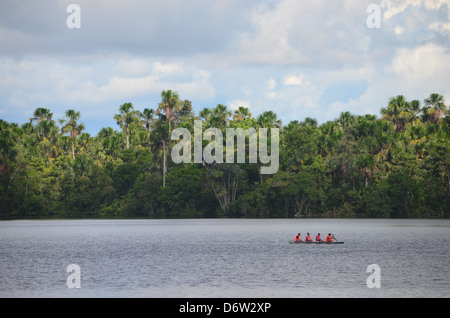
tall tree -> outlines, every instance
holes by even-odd
[[[164,120],[160,120],[155,123],[155,128],[151,135],[153,145],[156,145],[162,151],[163,167],[162,166],[163,174],[163,189],[166,185],[166,178],[168,162],[168,156],[170,136],[168,132],[167,122],[163,121]]]
[[[422,109],[420,106],[420,101],[418,100],[412,100],[409,104],[409,111],[410,117],[409,115],[409,120],[413,126],[420,125],[421,121],[420,122],[419,114],[421,113]]]
[[[233,112],[233,119],[236,121],[243,121],[246,119],[251,117],[251,114],[248,108],[247,107],[239,106],[239,108]]]
[[[151,148],[150,131],[151,127],[154,117],[155,111],[152,109],[145,108],[141,114],[140,112],[141,124],[143,124],[147,133],[147,134],[149,149],[151,152]]]
[[[161,94],[162,101],[158,106],[156,111],[159,115],[159,113],[163,112],[168,123],[169,127],[169,135],[171,134],[172,128],[171,126],[173,121],[175,120],[176,113],[181,110],[182,106],[182,102],[180,100],[178,93],[171,90],[164,91],[164,89]]]
[[[209,121],[211,127],[222,129],[226,128],[228,126],[228,122],[230,117],[232,113],[231,112],[226,105],[220,104],[217,105],[217,106],[212,109],[211,110]]]
[[[331,154],[332,149],[333,149],[341,137],[343,132],[338,130],[335,121],[328,121],[320,126],[321,134],[320,132],[318,147],[322,156],[325,157]]]
[[[99,132],[96,138],[101,145],[101,152],[105,155],[111,157],[119,157],[120,151],[123,146],[123,140],[120,135],[116,132],[110,127],[102,128]]]
[[[381,108],[381,114],[383,115],[383,119],[390,121],[394,124],[397,132],[404,130],[407,122],[410,116],[409,107],[408,103],[406,99],[403,95],[398,95],[398,96],[390,98],[387,108]]]
[[[230,212],[230,206],[236,202],[236,198],[237,192],[239,185],[240,174],[241,170],[238,164],[218,164],[214,163],[214,164],[208,166],[206,173],[207,179],[219,203],[224,216],[229,216]]]
[[[366,189],[368,186],[368,178],[370,178],[372,174],[372,171],[375,166],[375,157],[369,154],[364,154],[366,155],[362,155],[357,158],[355,163],[357,167],[361,169],[364,173],[365,187]]]
[[[49,109],[45,108],[38,108],[34,111],[32,119],[31,117],[30,119],[30,123],[34,122],[32,121],[36,121],[39,123],[45,120],[52,121],[53,114]]]
[[[53,120],[44,119],[38,123],[35,129],[35,135],[37,139],[38,145],[38,149],[42,149],[45,153],[48,158],[56,157],[59,151],[60,150],[56,147],[56,143],[58,139],[58,128]]]
[[[178,114],[183,108],[183,103],[180,99],[178,93],[171,90],[164,91],[164,89],[161,94],[161,99],[163,100],[159,104],[156,113],[160,116],[160,120],[156,125],[155,131],[154,131],[157,144],[161,145],[163,152],[163,187],[165,187],[167,170],[168,166],[168,158],[169,146],[172,129],[172,124],[176,118]],[[168,126],[168,130],[163,123],[164,119]]]
[[[192,108],[192,103],[191,101],[186,99],[187,100],[182,101],[180,110],[178,112],[175,120],[177,125],[178,124],[183,123],[185,124],[192,121],[194,116],[194,112]]]
[[[119,107],[120,114],[118,114],[114,115],[114,119],[121,128],[125,130],[126,134],[126,149],[129,149],[129,145],[130,125],[133,123],[137,121],[139,115],[139,111],[134,111],[134,107],[132,103],[126,103],[122,105]]]
[[[442,116],[445,112],[446,108],[445,101],[443,96],[435,93],[434,93],[430,95],[430,97],[424,100],[425,105],[423,109],[423,115],[425,119],[430,121],[431,123],[436,124],[440,122]]]
[[[345,127],[348,127],[353,125],[355,121],[355,116],[349,112],[348,111],[346,112],[342,112],[339,116],[339,118],[335,120],[336,125],[339,129],[339,130],[343,131]]]
[[[199,113],[199,117],[205,120],[206,121],[211,115],[211,110],[208,108],[204,108],[202,109],[201,109]]]
[[[65,119],[62,119],[59,121],[61,125],[63,125],[61,128],[61,134],[65,134],[69,133],[72,144],[72,159],[75,159],[75,154],[74,145],[76,137],[77,136],[81,134],[81,133],[85,128],[86,127],[82,124],[78,124],[78,122],[77,122],[80,118],[80,112],[78,112],[72,109],[70,109],[66,111],[65,115]]]
[[[282,120],[277,118],[277,114],[272,111],[265,111],[257,117],[256,121],[258,126],[262,127],[263,128],[281,128],[282,126]]]

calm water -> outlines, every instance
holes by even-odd
[[[450,297],[449,249],[450,243],[450,220],[352,220],[290,219],[286,220],[67,220],[37,221],[0,221],[0,297],[275,297]],[[297,232],[314,234],[332,232],[345,245],[288,245]],[[81,289],[68,289],[66,282],[70,274],[66,271],[68,264],[78,264],[81,270]],[[377,264],[381,269],[381,289],[368,289],[366,282],[370,274],[366,272],[369,264]]]

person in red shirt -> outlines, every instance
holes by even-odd
[[[319,243],[323,242],[323,241],[320,236],[320,233],[318,233],[315,238],[316,243],[317,242],[321,242]]]
[[[330,232],[326,238],[325,242],[328,243],[333,243],[333,236],[331,234]]]
[[[310,233],[307,233],[307,236],[305,238],[305,242],[312,242],[312,240],[310,236]]]
[[[299,232],[295,237],[295,242],[301,241],[301,235]]]

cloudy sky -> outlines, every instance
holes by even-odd
[[[157,108],[162,90],[171,89],[179,92],[181,98],[191,100],[197,114],[201,108],[224,104],[232,108],[247,106],[255,116],[267,110],[274,110],[286,125],[290,120],[302,120],[307,116],[316,118],[320,123],[337,118],[343,110],[357,114],[379,114],[380,108],[386,106],[389,97],[402,94],[408,99],[423,99],[435,92],[443,95],[450,104],[450,0],[144,0],[0,0],[0,118],[11,122],[26,123],[37,107],[50,108],[57,119],[62,118],[65,110],[72,108],[80,111],[88,132],[96,134],[101,127],[117,127],[112,117],[123,103],[132,102],[136,109]],[[80,28],[68,28],[67,21],[71,13],[66,11],[70,3],[78,4],[80,9]],[[373,21],[375,11],[367,10],[370,4],[376,4],[380,9],[381,28],[368,28],[367,20]]]

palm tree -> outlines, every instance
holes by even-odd
[[[248,108],[247,107],[239,106],[239,108],[233,112],[233,119],[236,121],[243,121],[246,119],[251,117],[251,114]]]
[[[271,132],[271,128],[276,128],[281,129],[282,127],[282,120],[277,118],[277,114],[272,111],[265,111],[257,117],[256,121],[256,125],[262,128],[266,128],[267,132]],[[263,176],[261,173],[261,163],[258,163],[258,167],[260,179],[260,183],[263,184]]]
[[[420,106],[420,101],[418,100],[414,100],[409,103],[409,111],[410,115],[409,119],[413,126],[420,125],[420,122],[419,115],[422,110]]]
[[[311,126],[309,127],[314,127],[314,128],[318,126],[318,123],[316,119],[310,117],[306,117],[304,121],[300,123],[300,126],[302,127]]]
[[[320,152],[323,157],[330,155],[333,148],[337,143],[342,136],[342,131],[338,130],[334,121],[328,121],[319,127],[321,131],[319,137],[319,144],[318,144]]]
[[[59,120],[60,124],[64,126],[61,127],[61,133],[63,134],[70,133],[70,137],[72,145],[72,158],[75,159],[74,143],[76,136],[80,135],[81,133],[85,128],[86,127],[82,124],[78,124],[77,121],[79,120],[80,116],[80,112],[78,112],[72,109],[70,109],[66,111],[65,116],[67,118]]]
[[[229,119],[232,114],[231,112],[226,105],[220,104],[218,104],[215,108],[211,109],[210,118],[210,122],[212,127],[218,128],[220,129],[224,128],[229,125],[228,124]]]
[[[203,108],[199,113],[199,117],[204,119],[205,121],[208,120],[211,115],[211,110],[208,108]]]
[[[52,121],[53,114],[49,109],[45,108],[38,108],[34,111],[32,119],[31,117],[30,119],[30,123],[34,122],[32,121],[38,121],[36,122],[40,123],[45,120]]]
[[[182,102],[180,100],[178,93],[171,90],[162,91],[161,96],[162,100],[157,109],[155,113],[159,114],[163,111],[169,126],[169,137],[171,133],[171,124],[174,120],[177,112],[181,110],[182,106]]]
[[[54,122],[54,121],[44,120],[38,124],[36,128],[36,133],[38,144],[38,148],[43,148],[45,153],[48,158],[55,157],[58,152],[58,150],[55,145],[56,141],[58,137],[58,129]]]
[[[126,149],[129,149],[129,144],[130,126],[133,122],[137,121],[138,115],[139,117],[139,112],[137,111],[133,111],[134,107],[132,103],[126,103],[124,104],[119,107],[120,114],[118,114],[114,115],[114,119],[117,123],[122,129],[125,128],[126,136]]]
[[[149,147],[150,152],[151,150],[150,130],[152,124],[155,111],[152,109],[145,108],[141,114],[140,112],[141,124],[145,125],[145,130],[147,131],[147,135]]]
[[[82,133],[79,138],[79,142],[80,152],[82,154],[86,154],[88,153],[90,148],[93,141],[93,139],[89,133]]]
[[[265,112],[264,112],[258,116],[256,121],[258,126],[262,127],[263,128],[281,128],[283,122],[279,119],[277,119],[277,114],[272,111],[267,111]]]
[[[122,137],[121,139],[119,135],[119,134],[114,131],[112,127],[108,127],[106,128],[102,128],[98,134],[97,137],[98,139],[101,143],[102,150],[105,155],[110,157],[117,156],[118,156],[122,147],[123,143]]]
[[[344,128],[352,126],[355,122],[356,120],[354,115],[347,111],[348,112],[342,112],[339,117],[335,122],[340,131],[344,131]]]
[[[187,100],[181,101],[181,106],[179,110],[175,119],[176,124],[181,123],[192,122],[194,116],[194,112],[192,108],[192,103],[191,101],[186,99]]]
[[[398,95],[398,96],[390,98],[387,108],[382,108],[381,111],[384,120],[392,121],[397,132],[404,130],[406,125],[407,120],[410,118],[409,106],[408,103],[403,95]]]
[[[154,129],[150,137],[153,139],[153,144],[158,148],[162,149],[163,155],[162,153],[163,165],[163,188],[165,187],[167,170],[168,164],[168,147],[170,139],[170,135],[168,133],[167,123],[163,121],[157,121]]]
[[[434,124],[438,124],[440,122],[442,114],[446,112],[445,111],[447,107],[445,104],[444,97],[441,95],[434,93],[430,95],[430,97],[424,100],[425,105],[423,109],[423,115],[425,118],[425,120],[430,120],[430,122]]]
[[[368,178],[371,177],[371,173],[373,169],[375,166],[375,157],[369,154],[359,156],[356,160],[356,166],[360,168],[364,173],[365,181],[365,188],[367,188],[368,184]]]

